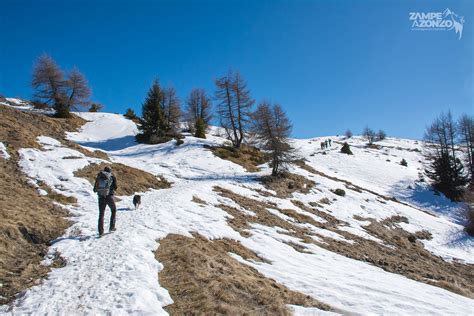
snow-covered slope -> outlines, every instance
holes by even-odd
[[[133,137],[137,131],[135,124],[119,115],[102,113],[80,113],[89,122],[78,133],[69,133],[69,139],[89,148],[99,149],[108,153],[112,160],[165,177],[174,183],[171,188],[143,193],[141,209],[130,213],[131,197],[123,197],[118,204],[117,232],[98,239],[96,231],[97,213],[96,197],[86,179],[74,177],[73,172],[91,163],[100,161],[63,146],[53,139],[44,136],[38,139],[45,150],[25,149],[21,151],[21,166],[33,179],[42,181],[65,195],[75,196],[78,200],[77,206],[68,206],[76,221],[64,237],[54,243],[49,252],[59,251],[68,263],[65,267],[53,270],[43,283],[28,290],[14,305],[12,311],[16,313],[59,314],[165,314],[164,306],[173,302],[167,290],[161,286],[157,274],[163,267],[152,254],[159,246],[159,239],[171,233],[190,236],[193,231],[210,239],[227,238],[235,239],[267,261],[263,262],[247,261],[233,254],[239,260],[292,289],[314,297],[340,310],[364,314],[468,314],[473,312],[473,300],[440,288],[412,280],[398,274],[390,273],[368,263],[348,258],[313,244],[304,244],[309,253],[298,252],[286,242],[302,245],[300,240],[274,227],[252,223],[250,238],[243,237],[226,222],[230,215],[216,206],[221,203],[232,205],[232,201],[217,194],[213,189],[218,186],[249,197],[263,199],[255,190],[265,190],[255,177],[269,172],[265,166],[259,173],[248,173],[240,166],[215,156],[202,145],[221,145],[225,139],[209,135],[207,140],[187,136],[182,145],[176,146],[174,141],[158,145],[136,144]],[[365,218],[383,219],[395,215],[407,216],[409,223],[401,224],[405,230],[413,232],[425,229],[433,233],[433,239],[423,241],[427,249],[449,260],[456,259],[467,262],[474,262],[472,239],[466,238],[461,227],[450,216],[436,217],[422,211],[447,214],[446,209],[458,207],[415,186],[422,158],[415,150],[420,144],[407,140],[389,139],[381,143],[382,149],[365,149],[360,138],[350,140],[355,156],[348,156],[338,153],[342,139],[333,137],[333,146],[324,155],[319,147],[320,139],[295,140],[295,145],[310,166],[326,174],[346,180],[380,194],[394,196],[407,205],[391,201],[379,204],[372,193],[347,191],[345,198],[331,201],[325,210],[350,225],[340,228],[364,238],[378,240],[363,228],[365,222],[353,219],[355,214]],[[294,198],[306,204],[327,197],[328,190],[343,187],[338,181],[294,167],[291,171],[305,176],[317,182],[317,189],[307,194],[295,193]],[[296,208],[289,200],[270,196],[264,199],[282,208]],[[339,234],[311,226],[319,234],[351,243]],[[320,313],[312,309],[295,307],[295,313]],[[191,201],[195,195],[208,203],[205,208]],[[402,157],[408,161],[408,168],[398,165]],[[62,159],[71,155],[78,159]],[[408,193],[408,184],[414,188]],[[289,220],[283,214],[276,215]]]

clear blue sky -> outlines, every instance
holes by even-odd
[[[30,83],[32,70],[36,57],[47,52],[66,70],[76,65],[86,76],[93,91],[92,99],[105,105],[106,111],[123,113],[128,106],[139,112],[147,90],[155,76],[165,85],[174,85],[183,101],[193,87],[201,87],[214,94],[214,78],[226,73],[229,68],[239,70],[248,83],[254,99],[280,102],[294,123],[294,137],[342,134],[348,127],[358,134],[366,124],[375,129],[383,128],[390,135],[420,139],[426,125],[442,111],[450,109],[455,116],[464,111],[473,115],[474,93],[473,62],[474,1],[390,1],[386,0],[332,1],[145,1],[141,0],[115,1],[40,1],[0,0],[0,93],[12,97],[30,98],[32,94]],[[453,31],[412,31],[408,13],[412,11],[442,11],[447,8],[466,18],[461,41]]]

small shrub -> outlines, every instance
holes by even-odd
[[[345,142],[342,147],[340,151],[342,151],[340,152],[346,154],[350,155],[353,155],[352,150],[351,152],[350,145],[346,142]]]
[[[416,236],[412,234],[409,234],[407,237],[408,241],[412,243],[415,243],[416,241]]]
[[[206,137],[205,133],[206,131],[206,125],[203,119],[202,118],[198,118],[196,121],[195,126],[195,132],[194,136],[198,138],[201,138],[205,139]]]
[[[474,237],[474,208],[471,206],[467,206],[469,207],[465,210],[466,224],[464,229],[469,235]]]
[[[137,120],[138,118],[138,117],[135,113],[133,109],[129,108],[126,110],[126,114],[125,112],[124,117],[130,120]]]
[[[339,189],[334,190],[333,193],[339,196],[344,197],[346,193],[345,190],[341,189],[337,188]]]
[[[184,142],[182,139],[177,138],[176,141],[176,146],[182,145]]]
[[[35,100],[31,101],[31,103],[35,109],[40,110],[45,110],[49,108],[49,106],[45,103],[38,100]]]
[[[135,137],[138,142],[140,143],[144,143],[152,145],[165,143],[168,142],[174,138],[167,136],[150,135],[152,136],[148,137],[145,135],[141,134],[137,134]]]
[[[323,204],[327,204],[327,205],[331,204],[330,200],[326,197],[325,197],[321,199],[320,198],[319,203]]]
[[[403,158],[400,163],[400,165],[405,166],[403,167],[407,167],[407,165],[408,165],[406,160]]]
[[[91,112],[98,112],[103,109],[104,106],[102,104],[96,103],[92,103],[88,111]]]
[[[420,230],[422,231],[418,231],[415,233],[415,237],[420,240],[430,240],[432,239],[432,235],[429,231],[425,230]]]

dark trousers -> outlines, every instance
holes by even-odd
[[[106,206],[108,205],[111,210],[111,215],[110,222],[109,231],[111,231],[115,229],[116,214],[116,206],[113,197],[113,195],[109,195],[105,197],[99,196],[98,200],[99,208],[99,216],[98,225],[99,235],[102,235],[104,232],[104,218]]]

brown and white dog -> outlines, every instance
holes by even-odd
[[[141,196],[139,195],[135,195],[133,198],[133,202],[135,209],[138,209],[139,205],[140,207],[141,201]]]

